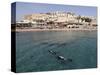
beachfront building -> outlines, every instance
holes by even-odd
[[[51,29],[56,28],[86,28],[90,26],[92,26],[96,27],[97,25],[97,21],[95,17],[85,16],[76,15],[75,13],[69,12],[65,12],[58,11],[54,12],[42,13],[36,13],[28,15],[24,15],[24,17],[23,21],[19,23],[18,21],[17,26],[27,27],[36,28],[44,29],[47,28]]]
[[[31,28],[32,26],[30,22],[28,21],[23,21],[25,20],[18,22],[16,22],[16,28]]]

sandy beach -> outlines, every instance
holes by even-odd
[[[69,29],[65,28],[63,29],[20,29],[12,30],[12,33],[14,31],[18,32],[22,32],[35,31],[96,31],[97,29],[96,28],[90,29],[80,29],[82,28],[72,29],[73,28]]]

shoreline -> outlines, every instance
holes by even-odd
[[[12,32],[16,32],[14,31],[19,32],[25,32],[34,31],[32,32],[39,31],[97,31],[97,29],[14,29],[16,30],[11,30]]]

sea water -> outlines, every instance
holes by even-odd
[[[47,71],[60,70],[77,69],[94,68],[98,67],[97,66],[97,31],[37,31],[31,32],[31,31],[29,32],[22,32],[16,33],[16,72],[23,72],[40,71]],[[51,54],[48,50],[50,50],[54,51],[59,55],[63,56],[63,57],[72,59],[72,62],[67,62],[69,61],[63,62],[61,61],[56,58],[56,56]]]

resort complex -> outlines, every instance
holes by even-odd
[[[42,13],[36,13],[25,15],[24,15],[22,20],[21,21],[17,21],[16,24],[13,24],[12,25],[13,28],[13,25],[16,25],[16,29],[66,29],[64,30],[69,29],[97,29],[97,18],[93,16],[88,16],[80,15],[70,12],[65,12],[58,11],[54,12]]]

